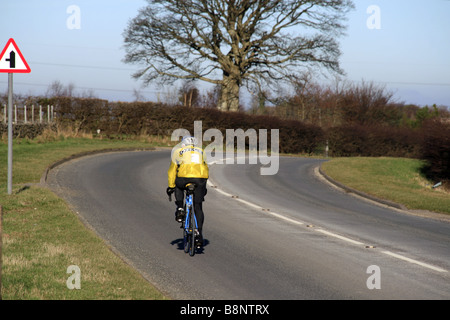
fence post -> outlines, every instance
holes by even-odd
[[[31,120],[34,125],[34,103],[32,106],[32,120]]]
[[[48,104],[47,109],[47,122],[50,123],[50,107]]]
[[[25,104],[24,109],[24,123],[27,124],[27,107]]]
[[[41,124],[42,122],[42,107],[43,106],[39,105],[39,120]]]
[[[17,107],[18,106],[14,105],[14,110],[15,116],[14,123],[17,124]]]

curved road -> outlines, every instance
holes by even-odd
[[[68,162],[52,170],[48,177],[48,185],[68,202],[91,227],[160,290],[175,299],[240,299],[255,300],[278,299],[288,300],[299,299],[450,299],[450,223],[411,215],[362,200],[335,189],[316,176],[314,172],[322,160],[281,157],[279,173],[273,176],[260,176],[258,165],[210,165],[211,177],[204,207],[205,215],[204,235],[206,242],[203,252],[191,257],[181,250],[182,233],[174,219],[174,202],[170,203],[165,193],[170,155],[170,151],[112,153],[90,156]]]

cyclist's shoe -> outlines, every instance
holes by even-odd
[[[195,239],[195,244],[196,248],[202,248],[203,246],[203,236],[200,234],[198,234]]]
[[[175,219],[176,221],[181,223],[182,222],[183,222],[185,215],[184,209],[182,208],[178,208],[175,213]]]

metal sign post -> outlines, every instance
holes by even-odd
[[[13,128],[12,124],[13,114],[13,73],[8,73],[8,163],[7,176],[8,174],[7,181],[7,190],[8,194],[12,194],[12,179],[13,147]]]
[[[13,73],[29,73],[31,70],[14,40],[15,39],[10,38],[0,55],[0,72],[8,73],[8,167],[7,172],[8,176],[7,181],[7,190],[8,194],[12,194],[12,177],[13,169],[12,171],[13,161]]]

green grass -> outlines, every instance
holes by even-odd
[[[35,183],[39,181],[45,169],[51,164],[62,159],[78,153],[96,150],[115,148],[148,148],[159,144],[155,141],[148,142],[145,140],[106,140],[87,138],[64,138],[62,137],[57,140],[48,142],[40,142],[40,140],[20,140],[14,141],[13,148],[13,184]],[[4,142],[0,142],[0,166],[6,170],[0,170],[0,188],[6,188],[7,180],[7,144]]]
[[[39,299],[51,300],[70,299],[164,299],[163,295],[154,288],[136,271],[126,264],[105,245],[92,231],[88,230],[70,210],[64,202],[45,188],[32,187],[13,196],[3,197],[2,202],[4,211],[3,260],[2,294],[4,299],[24,299],[28,300]],[[80,268],[81,289],[68,290],[66,282],[71,275],[67,273],[67,268],[73,264]]]
[[[6,188],[7,147],[5,143],[0,144],[0,204],[3,208],[3,248],[2,296],[3,300],[32,299],[54,300],[67,299],[99,299],[108,300],[131,299],[136,300],[141,299],[156,300],[167,298],[153,287],[135,270],[121,259],[100,239],[90,230],[85,227],[71,210],[66,203],[45,187],[33,184],[39,181],[44,170],[53,162],[80,152],[102,149],[119,148],[146,148],[151,146],[149,143],[137,140],[123,141],[113,141],[96,139],[60,138],[55,141],[44,143],[26,140],[14,141],[13,194],[8,196]],[[71,275],[67,273],[67,268],[72,265],[79,266],[81,273],[81,289],[68,289],[66,282]],[[22,188],[24,184],[31,184],[31,187]]]
[[[364,192],[382,199],[388,200],[402,204],[409,209],[418,210],[425,210],[443,213],[450,214],[450,193],[440,188],[432,189],[433,182],[427,181],[420,173],[420,168],[424,165],[422,161],[413,159],[380,157],[382,158],[372,158],[359,157],[355,158],[336,158],[322,164],[322,170],[329,176],[347,186]]]

